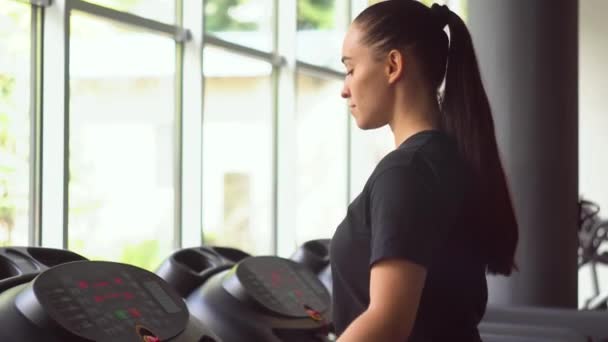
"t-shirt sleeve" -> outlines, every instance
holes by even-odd
[[[428,268],[441,243],[446,239],[447,235],[446,225],[441,222],[441,207],[442,197],[431,175],[424,175],[410,166],[398,166],[389,168],[378,175],[371,187],[370,200],[371,246],[370,266],[381,260],[391,258],[398,258],[405,259]]]

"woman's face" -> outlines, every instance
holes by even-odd
[[[390,106],[392,102],[384,61],[374,57],[372,48],[362,44],[363,31],[354,24],[349,29],[344,40],[342,52],[342,60],[346,68],[347,73],[341,94],[343,98],[347,99],[350,110],[357,123],[358,127],[362,129],[372,129],[382,127],[390,121]]]

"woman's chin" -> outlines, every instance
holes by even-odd
[[[355,111],[351,110],[351,114],[355,121],[358,127],[359,128],[363,130],[369,130],[378,128],[383,126],[383,124],[378,122],[374,122],[373,120],[369,120],[369,117],[360,115],[361,113],[359,112],[355,113]]]
[[[356,118],[355,118],[357,126],[360,128],[358,129],[366,130],[370,130],[379,128],[383,125],[379,125],[372,122],[360,120]]]

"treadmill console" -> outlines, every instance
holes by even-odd
[[[304,318],[311,317],[311,312],[324,313],[329,309],[330,298],[328,293],[313,273],[304,266],[290,260],[268,256],[261,256],[248,258],[240,262],[232,273],[225,279],[224,286],[227,291],[237,298],[252,300],[271,313],[293,318]]]
[[[135,334],[153,334],[161,340],[172,338],[183,331],[188,323],[189,315],[186,306],[180,298],[172,292],[160,278],[152,273],[129,265],[109,262],[74,262],[55,267],[43,273],[33,281],[32,286],[22,294],[17,304],[23,312],[32,314],[36,317],[41,317],[43,312],[53,321],[75,335],[94,341],[133,340]]]

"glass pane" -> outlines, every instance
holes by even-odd
[[[11,245],[28,245],[29,197],[30,191],[29,187],[30,123],[29,117],[30,103],[30,6],[5,0],[0,8],[0,75],[0,246]]]
[[[296,195],[296,237],[298,246],[311,239],[330,238],[346,213],[347,197],[347,138],[348,120],[345,101],[340,96],[342,81],[324,79],[303,74],[297,74],[297,178]]]
[[[237,247],[252,254],[265,254],[272,253],[272,215],[273,211],[272,198],[273,181],[272,176],[272,96],[271,77],[272,69],[270,64],[232,54],[218,48],[206,47],[204,51],[204,72],[205,76],[204,99],[203,148],[203,206],[202,211],[204,239],[207,244]]]
[[[305,62],[322,66],[329,67],[342,71],[341,56],[342,41],[349,23],[347,0],[298,0],[297,45],[297,58]]]
[[[388,125],[378,129],[370,130],[362,130],[358,128],[353,118],[351,126],[351,195],[351,201],[360,194],[367,180],[378,163],[384,156],[395,148],[393,135]]]
[[[88,0],[86,1],[121,11],[129,12],[136,15],[163,22],[171,24],[175,23],[175,0]]]
[[[273,46],[272,41],[272,24],[273,0],[206,0],[204,11],[205,15],[204,20],[205,32],[213,34],[225,40],[242,45],[268,52],[272,51]]]
[[[114,24],[85,15],[73,14],[70,63],[70,156],[69,211],[69,248],[90,258],[121,261],[153,270],[170,252],[173,246],[174,218],[174,82],[175,46],[171,39],[142,32],[118,28]]]

